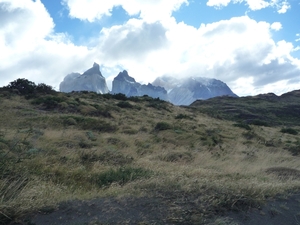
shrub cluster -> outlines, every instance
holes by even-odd
[[[297,135],[298,133],[298,131],[292,128],[282,128],[280,132],[285,133],[292,134],[293,135]]]
[[[155,130],[159,131],[172,129],[172,125],[168,124],[170,123],[164,122],[158,122],[155,127]]]
[[[251,130],[251,128],[248,124],[244,123],[236,123],[234,124],[233,125],[233,126],[242,128],[247,130]]]
[[[78,126],[79,127],[84,130],[89,130],[103,132],[115,132],[118,128],[117,126],[105,121],[94,118],[87,117],[81,116],[61,116],[62,123],[67,126],[72,125]]]
[[[143,168],[123,167],[115,170],[111,169],[105,172],[93,175],[92,179],[94,183],[101,187],[109,186],[109,185],[113,183],[117,183],[121,185],[123,185],[131,181],[143,178],[149,178],[152,172]]]
[[[36,94],[48,94],[55,93],[55,91],[52,87],[47,85],[43,83],[41,83],[37,85],[33,82],[23,78],[20,78],[16,80],[11,82],[10,83],[9,85],[2,87],[4,88],[22,95],[25,95],[29,97]]]
[[[120,101],[121,102],[117,103],[117,106],[121,108],[133,108],[133,104],[132,106],[129,102],[125,101]]]
[[[191,120],[193,118],[191,116],[184,114],[179,114],[174,118],[177,119],[187,119]]]

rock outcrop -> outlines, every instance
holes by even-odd
[[[82,74],[78,73],[72,73],[66,76],[62,82],[61,81],[60,86],[59,88],[61,92],[84,91],[90,91],[102,94],[110,92],[109,91],[106,82],[105,78],[102,75],[100,71],[100,66],[96,63],[94,63],[93,67],[88,70]]]
[[[133,96],[140,96],[147,95],[153,98],[159,98],[163,100],[168,100],[167,92],[163,87],[155,86],[149,83],[148,85],[143,85],[135,81],[135,79],[129,76],[127,71],[125,69],[124,71],[119,73],[117,77],[115,77],[112,83],[112,89],[111,93],[114,94],[120,93],[124,94],[128,97]]]

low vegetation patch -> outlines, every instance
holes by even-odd
[[[247,130],[251,130],[251,128],[248,124],[244,123],[236,123],[234,124],[233,125],[233,126],[242,128]]]
[[[162,161],[171,162],[189,162],[193,161],[194,157],[191,152],[170,152],[166,154],[161,156],[160,158]]]
[[[188,115],[184,114],[179,114],[174,118],[177,119],[185,119],[192,120],[192,117]]]
[[[97,162],[107,165],[120,166],[124,166],[124,165],[132,163],[134,159],[130,156],[127,156],[118,151],[108,150],[102,153],[98,153],[90,150],[80,151],[79,155],[81,162],[81,163],[86,165]]]
[[[114,132],[118,129],[116,125],[112,125],[112,124],[103,120],[100,120],[96,118],[87,117],[79,116],[63,116],[61,117],[63,125],[73,125],[77,126],[82,129],[86,130],[90,130],[102,132]]]
[[[166,122],[158,122],[155,127],[155,130],[159,131],[168,130],[172,129],[173,128],[172,125]]]
[[[292,128],[282,128],[280,131],[280,132],[289,134],[296,135],[298,134],[298,131]]]
[[[205,133],[202,133],[200,138],[202,145],[213,146],[215,146],[222,143],[223,141],[221,136],[218,130],[214,129],[207,129],[206,128]]]
[[[297,141],[292,143],[285,146],[284,148],[290,152],[293,156],[296,156],[300,155],[300,142],[299,140]]]
[[[61,105],[58,105],[66,100],[67,99],[57,96],[47,96],[43,97],[39,97],[33,100],[32,102],[33,104],[42,105],[45,109],[49,110],[50,109],[54,109],[59,107]]]
[[[248,124],[260,126],[269,126],[269,123],[263,120],[255,119],[254,120],[250,120],[246,121],[248,122]]]
[[[271,174],[273,174],[277,176],[281,179],[286,180],[292,179],[296,179],[300,180],[300,170],[295,169],[291,168],[281,167],[274,167],[266,169],[266,173]]]
[[[108,171],[97,174],[93,174],[91,179],[94,183],[100,187],[103,187],[108,186],[113,183],[116,183],[120,185],[123,185],[131,181],[137,180],[138,179],[149,178],[152,174],[152,172],[143,168],[123,167],[120,168],[115,170],[113,169],[108,170]]]
[[[133,105],[126,101],[122,101],[118,103],[117,102],[117,106],[121,108],[130,108],[128,109],[133,108]]]

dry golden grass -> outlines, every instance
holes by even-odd
[[[286,145],[299,142],[299,136],[280,133],[280,127],[263,127],[251,125],[251,131],[232,126],[233,122],[215,119],[188,109],[164,103],[168,110],[149,107],[146,101],[137,102],[129,101],[136,108],[130,109],[117,107],[118,100],[91,98],[83,93],[79,102],[85,102],[74,112],[69,112],[65,109],[45,110],[40,106],[33,105],[22,97],[14,96],[8,99],[2,97],[0,102],[1,144],[3,157],[11,156],[5,172],[0,175],[0,213],[8,217],[12,217],[47,206],[52,206],[64,200],[87,199],[104,196],[145,195],[154,195],[158,193],[169,196],[171,192],[190,193],[216,207],[225,203],[232,206],[241,201],[259,202],[270,196],[299,188],[300,178],[284,179],[274,173],[266,172],[271,168],[287,168],[300,171],[299,157],[293,155],[285,149]],[[96,106],[110,108],[111,117],[95,116],[91,118],[117,125],[118,129],[114,132],[105,132],[79,127],[79,122],[64,124],[61,116],[76,116],[83,119],[96,110]],[[95,183],[92,176],[125,167],[140,168],[151,171],[151,175],[123,183],[113,182],[101,187]],[[170,130],[154,130],[158,122],[165,122],[172,126]],[[180,114],[188,116],[184,119],[175,119]],[[71,93],[69,99],[74,100]],[[76,99],[79,94],[73,94]]]

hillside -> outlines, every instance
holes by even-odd
[[[300,126],[300,90],[296,90],[277,97],[274,93],[262,94],[256,96],[252,96],[236,98],[226,96],[209,99],[205,101],[198,100],[191,104],[191,107],[196,108],[201,112],[208,114],[213,117],[216,118],[236,121],[247,124],[253,124],[269,126]]]
[[[128,98],[121,94],[114,95],[106,94],[102,95],[90,92],[60,93],[41,88],[29,93],[13,89],[1,88],[0,96],[0,224],[174,224],[229,224],[226,215],[234,211],[243,211],[253,208],[259,208],[268,198],[297,192],[300,184],[300,166],[299,162],[300,144],[300,127],[298,114],[293,114],[291,110],[281,114],[274,113],[293,108],[299,104],[300,96],[295,94],[288,100],[280,102],[258,97],[248,98],[217,98],[207,101],[196,102],[190,107],[175,106],[167,102],[145,96]],[[249,114],[256,116],[249,119],[258,119],[268,123],[244,123]],[[99,218],[95,211],[100,203],[106,207]],[[240,118],[235,112],[243,112],[245,117]],[[77,213],[71,218],[66,216],[73,211]],[[54,222],[54,214],[61,222]]]

